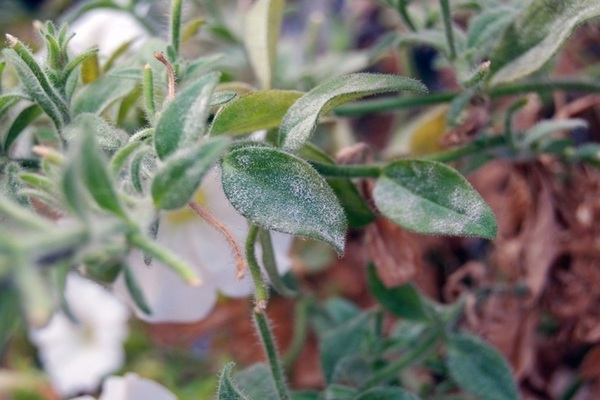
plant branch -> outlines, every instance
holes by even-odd
[[[370,177],[377,178],[381,173],[381,167],[373,165],[348,165],[326,164],[315,162],[311,162],[311,165],[322,175],[326,177],[355,178],[365,178]]]
[[[439,0],[442,11],[444,25],[449,52],[449,59],[453,61],[456,57],[456,50],[454,40],[452,24],[451,13],[449,2],[449,0]]]

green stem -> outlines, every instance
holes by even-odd
[[[433,349],[440,336],[439,332],[437,330],[433,330],[418,344],[413,347],[402,357],[381,369],[370,379],[364,384],[361,390],[366,390],[393,378],[397,375],[399,371],[421,358],[423,358],[429,351]]]
[[[481,138],[467,145],[449,150],[449,151],[442,152],[421,157],[421,159],[443,162],[450,162],[468,155],[480,152],[481,150],[488,149],[495,147],[499,147],[506,144],[506,136],[493,136],[491,137],[487,137]]]
[[[247,263],[255,286],[255,301],[257,309],[264,310],[269,297],[268,293],[268,289],[262,275],[255,253],[255,244],[259,229],[257,225],[253,224],[250,227],[246,241],[246,248],[245,246]]]
[[[258,235],[259,240],[261,245],[263,265],[269,277],[273,289],[282,296],[290,298],[298,297],[297,291],[289,287],[283,280],[279,273],[270,233],[267,229],[260,229]]]
[[[400,0],[398,6],[398,11],[403,21],[412,32],[416,32],[416,26],[412,20],[407,8],[408,4],[408,0]]]
[[[296,303],[295,308],[294,329],[291,343],[286,353],[283,358],[283,364],[285,369],[289,369],[291,366],[297,359],[304,347],[308,333],[309,311],[313,299],[309,297],[303,297]]]
[[[268,360],[280,400],[290,400],[290,395],[284,377],[283,371],[271,329],[265,311],[268,298],[268,291],[257,261],[255,251],[255,244],[259,229],[257,225],[251,224],[246,241],[246,255],[247,261],[255,287],[255,299],[256,305],[253,312],[254,320]]]
[[[458,92],[442,92],[424,96],[404,97],[396,97],[372,100],[368,100],[345,105],[335,108],[334,113],[339,116],[359,116],[379,112],[391,111],[396,109],[431,105],[445,103],[449,102],[461,93]],[[571,79],[562,79],[564,80],[546,81],[532,81],[500,85],[486,90],[486,93],[492,98],[499,98],[507,96],[525,94],[531,92],[545,92],[559,90],[587,93],[593,93],[600,92],[600,84],[589,80]]]
[[[374,165],[346,165],[326,164],[314,162],[310,164],[321,174],[327,177],[356,178],[362,178],[371,177],[376,178],[380,176],[382,168]]]
[[[184,280],[193,286],[198,286],[202,284],[201,280],[193,269],[184,261],[172,253],[156,244],[138,232],[128,235],[129,243],[140,249],[166,266],[171,268],[175,272]]]
[[[173,47],[177,56],[179,55],[180,41],[181,22],[182,0],[172,0],[171,7],[171,44]]]
[[[152,124],[155,122],[156,110],[155,99],[154,86],[153,71],[150,65],[146,64],[144,68],[143,79],[143,92],[146,115],[150,123]]]
[[[456,57],[456,52],[453,33],[451,14],[449,2],[448,0],[439,0],[442,11],[444,25],[448,46],[450,52],[449,57],[450,60],[454,60]]]
[[[287,400],[291,399],[285,380],[282,367],[279,358],[271,329],[265,313],[263,312],[254,311],[254,319],[270,365],[272,374],[274,379],[279,398],[281,400]]]

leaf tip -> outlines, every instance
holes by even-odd
[[[19,42],[19,41],[16,37],[12,35],[7,33],[6,36],[5,34],[7,40],[10,47],[12,47],[16,46]]]

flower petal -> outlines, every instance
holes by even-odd
[[[150,399],[155,400],[178,400],[175,396],[163,386],[151,380],[142,378],[137,375],[132,373],[128,373],[124,377],[112,376],[107,379],[103,386],[103,392],[99,400],[146,400]]]

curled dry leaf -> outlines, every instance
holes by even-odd
[[[379,217],[376,221],[368,226],[366,232],[366,246],[368,255],[375,265],[379,276],[384,284],[388,287],[394,287],[402,285],[414,278],[421,269],[421,254],[414,235],[383,217]]]

